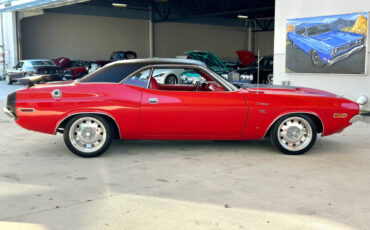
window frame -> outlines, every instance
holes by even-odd
[[[203,66],[199,65],[187,64],[153,64],[142,67],[130,74],[120,82],[120,84],[124,84],[128,79],[136,74],[145,70],[151,68],[150,75],[146,89],[150,89],[149,88],[150,83],[154,69],[155,68],[173,68],[184,69],[189,68],[198,69],[204,72],[210,76],[215,81],[223,87],[225,88],[225,92],[233,92],[238,90],[235,86],[235,88],[230,87],[226,84],[220,79],[221,77],[216,74]]]

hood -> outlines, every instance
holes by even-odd
[[[332,31],[330,32],[324,33],[312,36],[310,38],[314,39],[321,42],[324,42],[329,45],[333,47],[340,47],[351,43],[359,39],[364,38],[364,36],[359,34],[344,32],[336,31]]]
[[[245,68],[246,67],[248,66],[256,60],[256,58],[254,54],[250,51],[246,50],[240,50],[236,51],[236,52],[239,59]]]
[[[256,84],[250,85],[252,84],[243,84],[245,85],[241,85],[242,91],[252,92],[256,92],[268,94],[290,95],[294,94],[297,95],[308,95],[312,96],[333,97],[341,97],[337,95],[326,91],[315,89],[302,87],[290,86],[265,85],[259,85],[259,87],[258,88]]]
[[[204,62],[207,66],[209,68],[218,73],[229,72],[229,70],[227,67],[217,56],[210,52],[204,51],[186,51],[188,52],[184,52],[188,55],[189,60],[190,59],[196,60]]]

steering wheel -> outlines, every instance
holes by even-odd
[[[196,84],[196,88],[195,91],[199,91],[199,88],[201,84],[200,81],[196,81],[195,86]]]

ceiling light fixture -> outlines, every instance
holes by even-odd
[[[113,8],[114,7],[123,8],[127,8],[127,4],[117,3],[112,3]]]
[[[246,19],[244,20],[248,19],[248,16],[244,15],[238,15],[237,17],[240,19]]]

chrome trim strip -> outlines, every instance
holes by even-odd
[[[15,115],[7,108],[5,107],[4,106],[3,111],[9,118],[14,119],[15,119]]]
[[[337,62],[338,61],[342,60],[346,58],[354,53],[358,52],[359,51],[363,48],[364,48],[365,45],[363,43],[362,45],[354,48],[348,52],[342,54],[336,57],[332,60],[330,60],[327,62],[329,66]]]
[[[67,119],[68,118],[75,115],[84,114],[96,114],[105,115],[111,118],[116,124],[118,128],[119,136],[120,140],[121,138],[121,136],[119,124],[117,123],[116,119],[115,119],[110,115],[106,113],[100,112],[78,112],[70,114],[67,116],[62,120],[58,123],[54,131],[54,134],[55,136],[61,123]]]
[[[266,130],[263,137],[265,137],[268,131],[275,122],[282,117],[286,115],[293,114],[310,114],[315,116],[318,117],[323,127],[322,134],[323,136],[325,128],[324,123],[323,123],[321,118],[315,113],[311,112],[303,112],[297,111],[295,112],[288,112],[280,115],[276,118],[274,119],[272,123],[270,123],[270,124]]]

